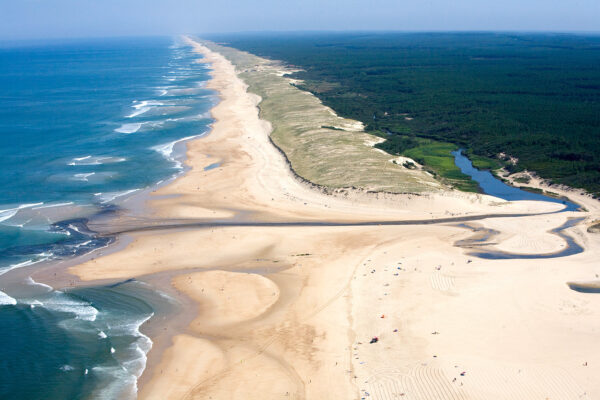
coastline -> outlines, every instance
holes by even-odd
[[[453,247],[452,240],[468,236],[461,228],[444,226],[389,227],[220,228],[133,233],[95,258],[64,267],[84,284],[140,277],[183,301],[181,319],[165,333],[151,335],[155,345],[148,355],[148,362],[139,384],[140,398],[269,398],[277,396],[354,398],[372,372],[354,354],[372,334],[373,326],[394,320],[370,320],[383,309],[381,300],[370,298],[389,281],[364,281],[372,269],[396,267],[398,258],[420,259],[413,246],[440,246],[435,253],[444,259],[444,269],[466,262],[462,250]],[[491,212],[513,212],[554,211],[554,207],[544,204],[500,204],[488,196],[455,193],[418,196],[374,195],[348,192],[338,197],[317,191],[294,177],[285,160],[269,142],[270,125],[257,117],[258,96],[249,93],[229,61],[205,47],[191,43],[213,66],[212,78],[206,86],[220,93],[221,102],[212,109],[215,122],[209,135],[187,142],[186,172],[151,194],[147,207],[152,210],[151,220],[203,219],[261,221],[352,221],[429,218],[451,214],[464,215]],[[498,219],[481,223],[500,228],[506,249],[520,252],[556,250],[562,245],[544,231],[564,217],[552,217],[550,224],[538,216],[528,217],[541,245],[515,240],[515,221]],[[395,348],[404,340],[419,344],[394,358],[409,364],[424,357],[429,337],[415,338],[413,333],[403,332],[389,339]],[[363,357],[379,371],[389,356],[376,349]],[[403,290],[406,281],[390,299],[405,305],[412,291]],[[453,286],[434,269],[431,286]],[[407,280],[421,283],[425,276],[416,270]],[[427,269],[440,262],[435,256],[427,255]],[[478,261],[474,270],[484,274],[485,267]],[[402,368],[390,375],[411,375]],[[135,226],[140,221],[125,221],[121,224]],[[221,165],[208,171],[203,168],[215,163]],[[380,334],[384,344],[391,334]],[[409,315],[417,320],[422,310]],[[598,245],[587,241],[586,248]]]
[[[4,326],[16,325],[6,336],[22,331],[24,340],[39,349],[51,343],[64,351],[49,351],[37,365],[35,351],[32,355],[25,346],[20,358],[5,362],[10,368],[0,391],[7,397],[45,389],[36,385],[57,379],[73,393],[90,393],[110,383],[105,395],[116,398],[117,386],[132,388],[137,379],[137,371],[143,368],[147,346],[147,335],[157,331],[163,314],[170,313],[168,301],[162,304],[162,291],[152,292],[143,283],[103,280],[84,283],[64,270],[71,265],[108,254],[127,246],[127,235],[98,235],[87,228],[90,224],[109,225],[125,218],[144,218],[148,213],[145,204],[150,192],[168,184],[184,170],[179,163],[185,140],[192,136],[191,132],[201,134],[208,132],[208,111],[216,99],[214,92],[201,89],[192,101],[182,93],[156,89],[165,81],[173,82],[176,75],[179,88],[193,84],[199,88],[208,77],[205,65],[192,65],[189,71],[183,71],[186,56],[192,60],[196,59],[189,50],[160,39],[151,42],[162,74],[166,65],[158,59],[161,55],[170,61],[168,74],[143,75],[120,100],[117,112],[109,108],[101,112],[112,117],[101,131],[108,131],[106,137],[124,146],[93,146],[58,148],[47,174],[50,180],[57,179],[56,169],[61,173],[56,189],[59,194],[68,186],[74,172],[115,168],[115,180],[99,187],[99,181],[72,183],[82,194],[77,201],[62,202],[52,201],[54,192],[37,194],[49,197],[31,210],[22,211],[6,225],[15,225],[13,231],[34,237],[34,241],[19,241],[27,245],[3,253],[3,261],[10,267],[2,270],[2,287],[7,293],[0,293],[2,309]],[[120,112],[135,108],[137,127],[146,126],[137,136],[134,130],[125,132],[116,127],[135,116]],[[174,108],[165,108],[165,116],[151,116],[162,103],[186,103],[190,106],[178,109],[181,120],[172,118]],[[29,233],[44,228],[44,216],[50,232],[57,232],[57,243],[38,240]],[[18,371],[36,363],[39,373],[44,372],[44,379],[40,380],[35,372],[23,375]],[[140,149],[144,159],[152,164],[141,170],[135,168]],[[110,302],[111,297],[123,295],[122,308]],[[150,322],[143,322],[148,312],[147,304],[156,311]],[[119,157],[102,156],[104,151],[119,153]],[[128,170],[117,170],[125,161],[132,167]],[[20,376],[32,385],[18,385]],[[8,350],[17,347],[7,340],[5,345]],[[153,66],[138,59],[150,72]],[[48,396],[54,398],[53,389],[48,389]],[[147,111],[150,117],[136,117]],[[141,323],[144,327],[141,334],[137,329]],[[135,100],[152,97],[159,100]],[[18,326],[20,320],[31,321]],[[17,257],[29,258],[22,263]],[[90,137],[99,132],[90,130]],[[51,385],[59,391],[61,385]],[[128,147],[131,141],[138,143]],[[120,375],[111,381],[112,375]]]

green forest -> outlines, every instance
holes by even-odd
[[[514,172],[526,169],[554,182],[585,189],[600,197],[600,36],[585,36],[565,34],[440,33],[311,33],[266,34],[211,36],[215,41],[265,57],[284,61],[288,65],[301,69],[294,77],[305,81],[301,88],[313,93],[342,116],[363,121],[368,131],[386,138],[381,148],[393,154],[418,155],[419,144],[439,142],[466,149],[478,167],[496,168],[502,162],[497,155],[504,153],[518,159],[518,164],[503,163]]]

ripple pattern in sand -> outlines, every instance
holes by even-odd
[[[361,393],[361,398],[366,396],[371,399],[392,400],[396,399],[409,400],[432,400],[436,399],[463,400],[469,399],[460,387],[454,386],[445,374],[441,369],[427,366],[419,366],[407,372],[403,372],[398,370],[386,370],[378,372],[368,379],[368,390]]]
[[[430,279],[431,287],[436,290],[444,292],[450,292],[454,290],[455,286],[455,278],[452,276],[446,275],[436,271],[431,275]]]

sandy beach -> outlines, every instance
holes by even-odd
[[[446,190],[419,194],[375,194],[353,189],[330,195],[297,179],[282,154],[269,142],[270,123],[259,118],[260,96],[250,93],[230,60],[187,37],[201,61],[212,65],[212,78],[207,86],[219,93],[220,101],[211,111],[215,122],[209,135],[187,143],[187,173],[151,194],[145,218],[124,218],[115,225],[93,227],[102,232],[131,230],[124,248],[68,268],[82,282],[137,278],[184,299],[186,318],[154,335],[155,346],[150,352],[148,366],[140,381],[139,399],[600,399],[600,343],[600,302],[596,294],[572,291],[566,283],[600,281],[600,235],[587,232],[587,225],[600,217],[600,203],[582,194],[567,194],[586,208],[585,212],[550,213],[561,208],[559,204],[527,201],[510,203],[485,195]],[[564,258],[487,260],[470,254],[474,249],[455,244],[474,235],[472,228],[489,228],[498,233],[475,246],[479,249],[495,249],[511,254],[550,254],[565,249],[565,240],[550,231],[577,216],[586,220],[566,230],[585,251]],[[316,222],[418,221],[493,214],[497,217],[461,222],[398,225],[326,226]],[[306,223],[292,226],[217,226],[224,221],[249,224],[261,222]],[[181,225],[190,221],[215,222],[214,226],[194,227]],[[145,226],[159,226],[152,230],[136,229]],[[533,214],[509,218],[512,214]]]

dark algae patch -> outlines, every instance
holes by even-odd
[[[453,150],[464,147],[476,168],[489,169],[485,164],[495,163],[501,153],[518,159],[516,163],[500,160],[511,173],[527,169],[552,182],[585,189],[600,196],[600,39],[598,35],[489,33],[308,33],[232,35],[212,38],[258,55],[280,60],[300,69],[293,77],[304,80],[298,86],[313,93],[340,115],[362,121],[370,132],[387,136],[387,141],[379,146],[390,153],[410,156],[410,149],[440,176],[452,179],[456,171],[437,157],[427,158],[429,148],[418,150],[422,139],[454,144]],[[468,190],[469,183],[459,172],[457,186]]]
[[[591,233],[600,233],[600,222],[596,221],[595,223],[588,227],[587,231]]]

